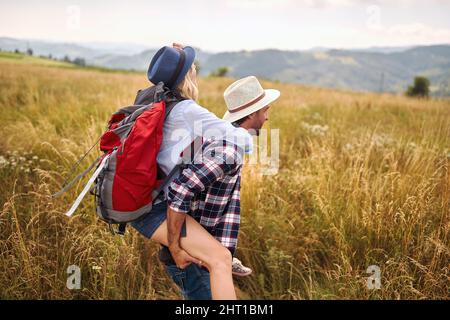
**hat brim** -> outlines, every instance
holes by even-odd
[[[271,103],[277,99],[280,95],[280,91],[273,89],[266,89],[264,98],[260,100],[254,104],[242,110],[232,113],[228,111],[224,114],[223,119],[230,122],[234,122],[247,116],[263,108]]]

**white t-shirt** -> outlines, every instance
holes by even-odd
[[[175,105],[171,112],[165,121],[163,129],[163,138],[159,153],[157,157],[157,161],[164,173],[167,175],[180,160],[180,154],[197,136],[201,136],[205,139],[213,137],[218,138],[222,138],[238,145],[244,149],[246,153],[251,153],[253,149],[253,139],[246,129],[234,127],[230,122],[220,119],[208,110],[202,107],[192,100],[185,100]]]

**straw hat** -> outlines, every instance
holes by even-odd
[[[228,110],[224,115],[222,119],[232,122],[236,121],[261,109],[273,102],[280,96],[280,91],[273,89],[263,89],[256,77],[252,76],[248,76],[233,83],[225,90],[224,97]]]

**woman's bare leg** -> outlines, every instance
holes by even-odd
[[[180,237],[180,246],[189,254],[193,257],[201,260],[208,269],[210,273],[210,281],[212,298],[216,300],[231,300],[236,298],[232,275],[232,259],[230,251],[219,242],[201,226],[198,222],[188,215],[186,215],[186,237]],[[154,233],[151,239],[167,246],[168,245],[167,232],[167,221],[164,221]]]

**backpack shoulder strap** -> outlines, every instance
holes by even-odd
[[[152,103],[156,101],[159,101],[163,99],[166,101],[166,105],[165,120],[166,120],[173,108],[177,103],[182,101],[187,100],[175,92],[170,90],[161,82],[156,85],[138,91],[133,105],[147,105]]]
[[[162,182],[152,193],[152,199],[156,200],[156,199],[162,191],[174,178],[178,174],[183,170],[185,166],[194,160],[196,153],[200,152],[203,140],[203,136],[198,136],[183,150],[182,154],[184,155],[181,159],[181,163],[178,163],[164,178]]]
[[[166,96],[166,108],[165,121],[172,110],[175,106],[177,104],[187,99],[183,97],[176,92],[172,91],[167,91],[165,92]]]
[[[175,100],[177,101],[171,101],[166,104],[165,116],[164,120],[166,120],[169,115],[175,106],[175,105],[179,103],[181,101]]]

